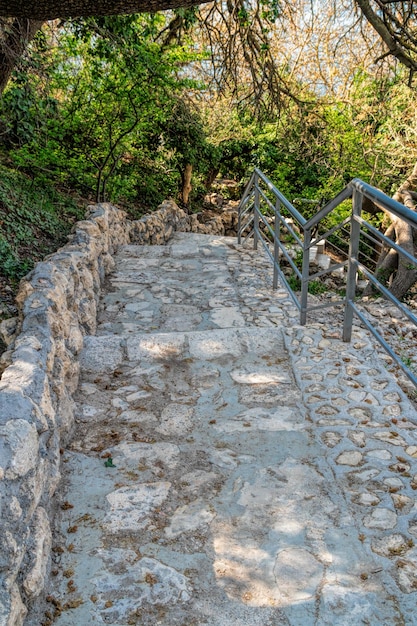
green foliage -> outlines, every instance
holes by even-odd
[[[109,200],[132,208],[132,218],[155,208],[166,196],[178,197],[184,166],[193,165],[193,207],[217,175],[245,183],[254,166],[260,167],[289,199],[304,198],[317,201],[300,205],[300,211],[307,219],[356,176],[392,193],[416,158],[415,119],[417,96],[405,87],[400,75],[393,72],[375,79],[359,67],[349,100],[339,101],[323,92],[318,95],[292,77],[291,67],[281,69],[295,97],[280,100],[276,119],[260,120],[249,106],[238,102],[234,94],[215,94],[195,80],[194,65],[207,60],[207,52],[198,40],[197,9],[179,9],[172,14],[134,15],[69,20],[49,31],[47,27],[37,36],[27,57],[16,72],[2,100],[0,128],[3,153],[24,176],[0,171],[0,260],[7,275],[17,277],[26,271],[25,249],[31,247],[37,259],[46,248],[46,239],[58,242],[76,213],[76,207],[56,193],[54,187],[76,191],[88,200]],[[281,13],[280,3],[270,0],[261,8],[262,19],[271,24]],[[350,213],[350,202],[344,203],[328,218],[324,228],[330,228]],[[249,29],[251,12],[242,5],[236,18],[241,29]],[[172,18],[181,18],[181,36],[166,37]],[[241,93],[251,93],[249,72]],[[262,39],[260,57],[269,45]]]
[[[317,295],[323,293],[324,293],[329,290],[328,289],[324,283],[319,280],[314,280],[310,282],[309,281],[308,290],[312,295]]]
[[[33,261],[28,259],[20,259],[17,255],[8,241],[0,234],[0,269],[2,274],[7,278],[12,280],[18,280],[28,272],[33,266]]]
[[[179,185],[179,163],[193,162],[198,170],[204,170],[204,161],[209,152],[199,116],[186,103],[182,95],[196,84],[181,73],[181,67],[199,57],[190,47],[172,46],[165,48],[153,40],[167,19],[161,15],[120,16],[68,21],[59,31],[59,45],[50,49],[47,66],[42,69],[48,76],[48,92],[40,88],[41,82],[36,74],[24,74],[23,87],[17,75],[5,95],[7,135],[14,163],[26,171],[42,172],[52,180],[76,189],[91,199],[127,202],[161,199]],[[164,163],[166,172],[175,169],[176,185],[172,184],[172,176],[156,176]],[[191,10],[184,18],[191,23],[193,18]],[[148,167],[151,160],[155,167]]]
[[[2,274],[12,281],[16,282],[30,270],[34,262],[64,243],[74,221],[83,217],[83,210],[78,207],[72,199],[59,193],[53,188],[39,180],[30,180],[28,177],[0,165],[0,270]]]
[[[319,280],[313,280],[308,283],[308,293],[313,294],[311,295],[316,295],[324,293],[328,291],[328,287],[324,283]],[[301,280],[295,275],[291,275],[287,277],[287,281],[292,291],[301,291]]]

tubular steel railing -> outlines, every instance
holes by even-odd
[[[253,237],[254,249],[260,241],[273,264],[273,288],[277,289],[279,278],[300,312],[300,324],[306,324],[307,314],[320,309],[344,304],[343,341],[351,341],[353,318],[355,314],[416,387],[417,377],[407,361],[395,352],[375,326],[358,307],[355,301],[358,272],[377,290],[390,301],[417,327],[417,317],[380,282],[375,273],[375,260],[372,256],[382,245],[391,247],[408,262],[417,267],[417,258],[386,237],[362,217],[362,204],[364,196],[380,207],[401,218],[413,228],[417,229],[417,214],[360,179],[354,179],[333,199],[320,209],[313,217],[306,219],[259,169],[255,169],[246,187],[239,205],[238,242]],[[327,274],[347,270],[346,281],[346,294],[344,298],[318,305],[309,306],[308,296],[310,283]],[[329,266],[310,274],[311,256],[319,244],[327,246],[332,253]],[[352,198],[348,217],[338,219],[337,206]],[[293,276],[287,276],[283,266],[292,268]],[[299,252],[294,255],[294,248]]]

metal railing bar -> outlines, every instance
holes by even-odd
[[[274,264],[277,272],[280,278],[288,293],[298,310],[302,309],[301,308],[300,302],[298,301],[297,297],[291,288],[288,282],[286,277],[280,268],[278,264]]]
[[[304,226],[305,230],[314,228],[315,225],[342,202],[352,196],[352,188],[348,185],[333,199],[329,202],[315,215],[307,221],[305,222]]]
[[[363,239],[366,239],[376,246],[378,246],[379,248],[383,248],[382,247],[380,240],[379,240],[370,234],[363,230],[361,230],[361,235]]]
[[[342,222],[341,222],[326,232],[322,234],[317,236],[312,242],[310,247],[316,245],[322,240],[327,240],[329,236],[333,234],[338,230],[343,228],[346,224],[350,223],[350,216],[349,216]]]
[[[284,219],[281,215],[281,222],[291,234],[291,235],[298,243],[301,247],[303,245],[303,241],[302,240],[297,234],[293,228],[286,222],[285,217]],[[270,206],[274,212],[275,219],[277,219],[275,206],[264,196],[263,196]],[[268,225],[264,218],[263,214],[259,211],[259,214],[263,222],[267,225]],[[274,237],[274,233],[272,227],[271,226],[271,233]],[[262,191],[263,190],[259,189],[260,194],[263,195]]]
[[[273,255],[269,247],[265,241],[266,240],[262,239],[261,240],[263,243],[265,250],[267,254],[273,262]]]
[[[417,386],[417,378],[409,368],[405,365],[401,359],[393,350],[383,337],[371,323],[362,312],[358,309],[354,303],[351,303],[355,313],[370,332],[377,340],[381,344],[384,349],[394,361],[402,370],[415,386]]]
[[[334,243],[333,242],[327,241],[328,246],[332,248],[333,250],[337,252],[343,256],[347,258],[348,256],[348,251],[341,248]],[[347,243],[345,241],[341,239],[342,242]]]
[[[273,243],[275,237],[275,233],[272,227],[269,223],[265,218],[263,214],[259,212],[259,215],[262,221],[265,225],[270,233],[272,237],[272,242],[270,243]],[[286,224],[286,225],[294,238],[296,239],[301,248],[302,248],[303,244],[302,240],[298,238],[295,232],[293,232],[291,228]],[[278,244],[281,250],[284,251],[285,247],[280,243],[282,242],[278,242]],[[282,224],[282,219],[281,222]]]
[[[241,236],[246,227],[246,224],[242,226],[242,221],[245,216],[249,214],[249,212],[253,209],[254,203],[248,201],[252,198],[252,194],[249,194],[246,199],[242,200],[239,206],[238,213],[238,224],[237,233],[238,243],[241,244]],[[247,204],[246,209],[243,208],[245,204]],[[248,191],[248,185],[246,189]]]
[[[259,186],[259,192],[260,194],[268,205],[271,210],[272,210],[275,216],[275,212],[276,214],[275,206],[269,199],[265,194],[261,188]]]
[[[253,196],[253,190],[252,190],[243,198],[242,198],[240,202],[239,208],[242,212],[243,207],[246,205]]]
[[[253,172],[244,190],[239,206],[238,211],[240,210],[241,206],[243,206],[243,204],[242,204],[246,199],[246,197],[252,193],[251,189],[253,185],[255,177],[255,172]]]
[[[259,213],[260,219],[261,219],[265,226],[266,226],[272,237],[272,241],[274,238],[274,231],[264,215],[260,212]]]
[[[359,257],[364,260],[362,262],[367,261],[367,263],[373,267],[375,272],[375,267],[377,262],[374,257],[371,257],[365,252],[361,250],[360,250],[358,254],[358,259]]]
[[[247,215],[254,207],[254,203],[252,202],[248,204],[245,209],[241,211],[241,218]]]
[[[250,196],[248,199],[248,204],[247,202],[245,208],[241,210],[241,216],[245,216],[252,208],[253,210],[254,202],[253,204],[252,198]],[[249,202],[250,201],[252,201],[252,202]]]
[[[329,268],[321,270],[321,271],[309,275],[309,280],[313,280],[319,277],[337,270],[338,269],[346,267],[347,263],[347,261],[345,261],[340,263],[329,266]]]
[[[306,223],[306,220],[288,200],[263,173],[262,171],[255,167],[255,172],[268,188],[282,204],[293,216],[303,227]]]
[[[417,325],[417,317],[401,302],[383,285],[382,285],[368,269],[359,262],[357,260],[357,265],[359,270],[379,289],[380,292],[398,308],[399,308],[406,317],[415,324]]]
[[[278,273],[278,274],[284,285],[287,291],[293,302],[299,311],[301,310],[301,305],[295,294],[291,288],[285,276],[279,268],[277,269]]]
[[[258,234],[259,240],[263,246],[267,254],[273,262],[273,256],[272,254],[269,246],[270,242],[265,240],[263,236],[262,237],[262,232],[258,230]]]
[[[417,226],[417,217],[416,213],[395,200],[385,195],[383,192],[359,179],[353,179],[350,184],[360,192],[378,205],[383,207],[403,219],[411,225]]]
[[[253,229],[244,237],[243,244],[244,245],[249,238],[250,238],[254,231]]]
[[[239,231],[238,234],[241,233],[249,227],[254,220],[254,218],[253,213],[247,222],[241,226]]]
[[[350,229],[346,229],[344,226],[340,231],[339,233],[337,229],[331,234],[332,239],[335,239],[346,244],[348,243],[350,236]],[[327,238],[326,241],[331,241],[331,239]]]
[[[362,259],[362,263],[365,259],[370,265],[376,266],[376,261],[371,257],[370,257],[362,251],[359,251],[358,254],[358,258]]]
[[[303,241],[295,231],[290,224],[288,224],[282,217],[281,219],[281,223],[285,226],[287,230],[291,235],[297,242],[302,249],[303,247]]]
[[[299,280],[303,279],[302,278],[302,273],[298,267],[295,264],[291,257],[289,255],[288,257],[285,255],[287,259],[288,262]],[[285,254],[283,248],[282,252]]]
[[[244,230],[245,226],[246,225],[248,221],[253,220],[253,207],[251,207],[251,212],[245,213],[241,215],[241,218],[239,226],[239,230]],[[246,218],[247,215],[249,215],[248,219],[242,223],[242,218]]]
[[[385,236],[377,228],[365,220],[360,216],[361,224],[361,233],[366,237],[372,240],[372,241],[381,245],[381,237]]]
[[[267,233],[266,233],[258,227],[257,231],[259,239],[265,242],[266,244],[270,245],[274,242],[267,237]]]
[[[245,235],[244,236],[242,232],[241,235],[241,239],[243,235],[243,239],[245,243],[249,238],[250,238],[253,233],[253,229],[251,230]]]
[[[294,271],[299,279],[301,279],[302,274],[298,267],[296,265],[284,246],[279,242],[278,246],[283,255]]]
[[[290,256],[287,256],[286,251],[284,247],[283,247],[281,248],[280,248],[285,256],[286,256],[287,260],[291,266],[296,275],[299,280],[301,280],[302,276],[302,274],[295,264],[294,263]],[[260,238],[261,242],[263,245],[268,255],[273,262],[274,264],[274,259],[273,254],[269,248],[265,241],[261,236]]]
[[[332,233],[332,239],[335,239],[346,244],[349,242],[350,234],[350,229],[346,229],[344,226],[340,231],[339,233],[337,229]],[[329,238],[325,241],[331,241]]]
[[[405,257],[409,260],[415,265],[417,265],[417,261],[415,257],[414,257],[405,250],[399,246],[392,240],[388,238],[384,235],[372,227],[371,230],[376,232],[381,240],[385,242],[388,246],[393,248],[400,254]],[[368,227],[370,225],[362,219],[363,218],[356,217],[355,219],[360,223],[364,222]],[[416,217],[416,227],[417,225],[417,215]]]

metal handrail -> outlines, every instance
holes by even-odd
[[[362,217],[362,205],[364,196],[383,209],[407,222],[412,228],[417,228],[417,214],[406,207],[360,179],[354,179],[335,197],[307,220],[276,187],[261,170],[256,167],[246,187],[239,206],[238,242],[253,236],[254,249],[260,241],[273,264],[273,288],[277,289],[278,279],[283,283],[300,313],[300,324],[305,325],[307,321],[307,314],[318,309],[344,304],[343,339],[346,343],[351,340],[354,314],[358,317],[416,387],[417,376],[401,359],[356,304],[356,285],[359,270],[379,292],[396,306],[413,324],[417,326],[417,317],[385,287],[369,269],[359,259],[360,255],[368,257],[360,252],[361,235],[370,239],[370,232],[381,244],[389,246],[417,267],[417,258],[381,233]],[[349,248],[343,261],[332,264],[326,269],[310,274],[310,252],[320,241],[326,241],[339,230],[345,229],[350,224]],[[341,268],[347,267],[346,296],[340,301],[310,306],[308,302],[308,289],[310,281]],[[349,217],[318,235],[313,234],[323,220],[341,204],[350,198],[352,199],[352,207]],[[280,259],[284,259],[301,282],[300,297],[292,287],[281,266]],[[301,271],[297,266],[284,239],[289,238],[293,246],[298,246],[302,260]],[[272,222],[266,218],[272,213]]]

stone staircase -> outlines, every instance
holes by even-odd
[[[417,486],[417,429],[413,407],[379,359],[365,332],[356,327],[352,346],[340,342],[340,331],[330,321],[300,328],[297,315],[284,290],[270,291],[269,269],[262,253],[239,247],[233,238],[177,233],[166,246],[121,246],[99,306],[97,334],[86,337],[81,355],[81,379],[76,398],[76,428],[70,445],[62,454],[64,479],[58,495],[61,506],[54,535],[53,564],[45,613],[29,615],[25,625],[83,626],[87,624],[191,626],[289,626],[370,624],[414,624],[417,587],[417,513],[414,490]]]

